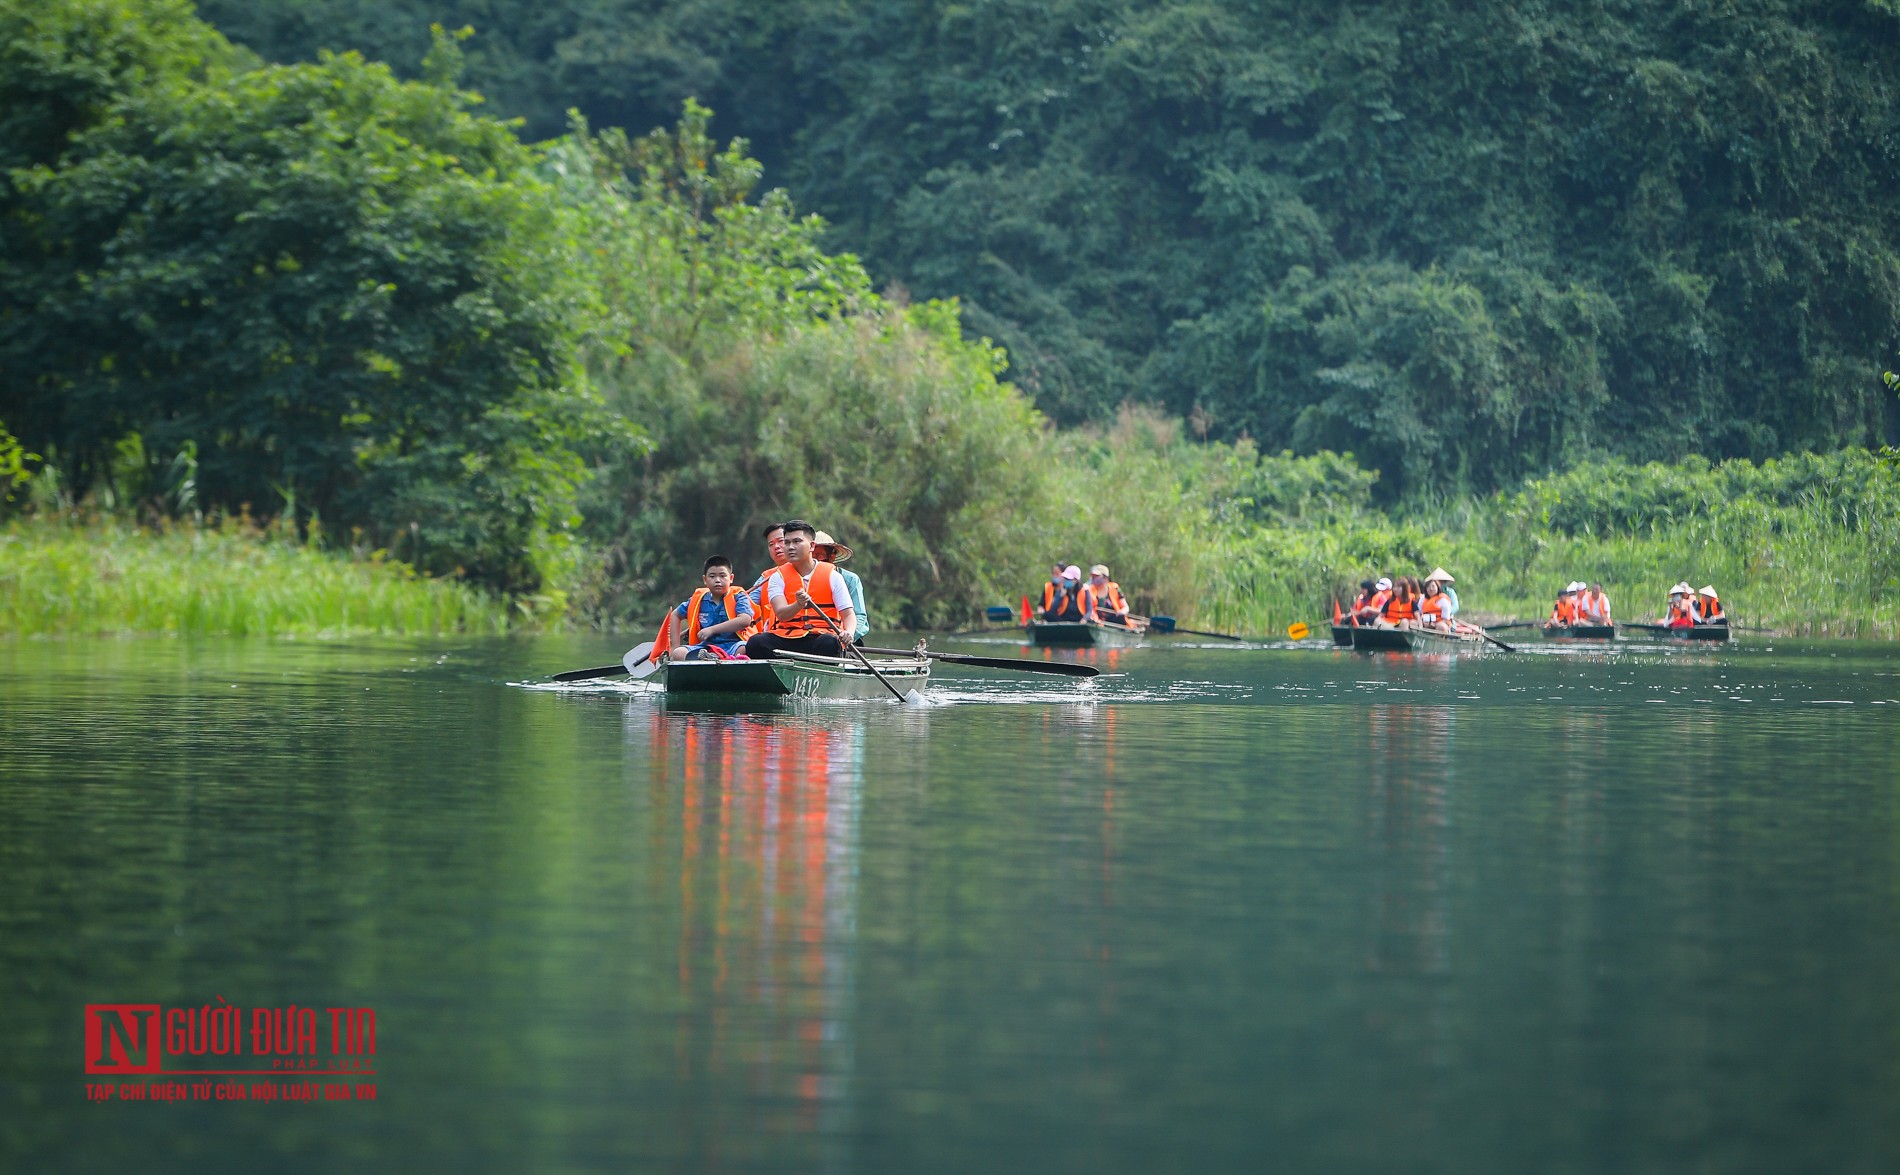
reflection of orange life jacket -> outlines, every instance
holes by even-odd
[[[834,566],[819,560],[814,567],[813,578],[809,586],[793,565],[783,564],[773,572],[782,577],[785,599],[790,603],[801,590],[808,590],[814,606],[835,624],[841,626],[839,603],[831,597],[831,575],[824,574]],[[791,639],[811,634],[833,635],[832,629],[812,615],[808,606],[790,620],[777,620],[772,630],[775,634]],[[769,583],[765,595],[769,607]]]
[[[1414,604],[1409,600],[1401,601],[1395,596],[1384,606],[1384,616],[1389,621],[1395,622],[1414,618],[1415,612]]]
[[[1099,612],[1103,610],[1120,613],[1128,611],[1128,605],[1117,583],[1111,580],[1099,590],[1092,584],[1085,585],[1085,589],[1091,596],[1095,609]]]
[[[691,645],[700,643],[701,604],[711,590],[703,586],[694,592],[687,605],[687,635],[685,644]],[[738,597],[744,593],[734,586],[729,586],[724,593],[723,603],[729,619],[739,617]],[[743,642],[756,630],[756,625],[750,625],[727,635],[730,639]]]
[[[1441,592],[1436,594],[1424,596],[1419,603],[1418,610],[1421,618],[1433,621],[1442,621],[1447,619],[1443,610],[1449,606],[1449,598]]]

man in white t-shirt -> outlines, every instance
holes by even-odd
[[[856,619],[847,585],[834,566],[815,558],[816,528],[809,523],[795,519],[784,524],[785,562],[767,575],[764,587],[765,606],[773,615],[773,630],[753,635],[746,643],[747,657],[768,658],[780,650],[841,658],[845,651],[832,629],[848,634],[855,631]]]

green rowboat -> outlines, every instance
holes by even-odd
[[[1610,640],[1615,638],[1615,626],[1607,625],[1546,625],[1541,629],[1545,640],[1573,640],[1577,639]]]
[[[661,669],[664,691],[669,695],[790,697],[831,699],[890,698],[892,694],[878,678],[855,661],[790,654],[767,660],[667,662]],[[871,661],[900,695],[927,689],[931,663],[925,659],[878,660]]]
[[[1091,622],[1033,622],[1026,626],[1030,643],[1040,646],[1075,647],[1134,647],[1143,644],[1143,631],[1118,626]]]
[[[1387,628],[1365,626],[1352,629],[1353,648],[1357,651],[1388,651],[1472,653],[1485,651],[1487,644],[1482,637],[1477,635],[1451,634],[1416,628]]]

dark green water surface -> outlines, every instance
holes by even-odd
[[[0,641],[0,1171],[941,1171],[1894,1172],[1900,1163],[1900,653],[1883,646],[1755,641],[1723,650],[1637,647],[1433,660],[1300,649],[1167,648],[1116,653],[1098,682],[939,673],[935,707],[850,702],[741,715],[672,708],[642,689],[534,689],[511,682],[617,657],[611,641],[553,638],[486,642]],[[86,1004],[204,1005],[220,996],[241,1007],[374,1007],[377,1101],[315,1104],[88,1103],[83,1065]]]

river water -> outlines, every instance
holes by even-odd
[[[939,671],[936,706],[808,702],[766,714],[678,709],[642,687],[533,688],[532,677],[616,658],[611,641],[566,637],[473,642],[0,641],[0,1035],[0,1168],[10,1171],[192,1170],[601,1171],[1895,1171],[1900,1165],[1900,652],[1891,646],[1746,641],[1725,649],[1636,646],[1435,659],[1299,648],[1170,647],[1099,654],[1097,680]],[[88,1004],[218,1005],[374,1009],[374,1102],[89,1101],[86,1072]]]

